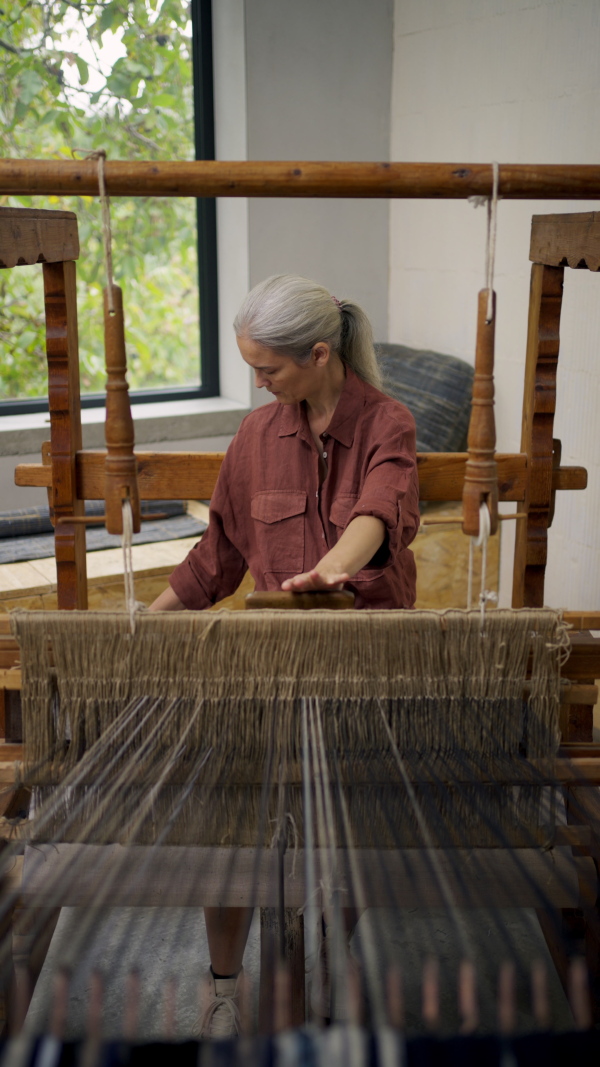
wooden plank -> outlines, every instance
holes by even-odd
[[[156,452],[137,452],[140,499],[211,499],[224,453]],[[431,501],[461,500],[467,453],[418,453],[418,464],[421,499]],[[499,481],[499,499],[503,501],[522,501],[525,497],[527,458],[524,454],[510,454],[498,453],[496,457]],[[77,486],[79,494],[86,499],[103,499],[104,451],[79,451],[77,458]],[[42,464],[19,464],[15,470],[15,485],[51,488],[51,472]],[[564,467],[552,472],[552,489],[584,489],[587,484],[587,471],[580,467]]]
[[[569,742],[591,742],[593,738],[593,705],[585,704],[576,704],[574,703],[569,706],[566,727],[562,726],[563,734],[564,739]]]
[[[5,690],[19,691],[22,687],[22,675],[21,670],[13,667],[8,669],[4,668],[0,668],[0,691]],[[2,733],[0,736],[5,736]]]
[[[447,761],[430,759],[422,764],[407,764],[407,778],[414,783],[432,783],[449,786],[472,785],[475,779],[479,785],[552,785],[576,783],[581,786],[594,788],[600,785],[600,757],[586,753],[573,759],[562,755],[552,759],[525,759],[521,758],[473,762],[465,760],[460,764],[448,767]],[[396,768],[383,769],[379,759],[369,762],[365,755],[360,767],[341,761],[339,768],[341,781],[356,787],[377,783],[378,787],[388,787],[394,792],[400,783]],[[31,785],[52,785],[62,781],[64,774],[59,766],[55,765],[49,770],[35,765],[23,768],[22,777]],[[548,831],[543,827],[538,830],[515,828],[511,834],[504,832],[503,839],[506,847],[520,848],[532,842],[541,844],[548,838]],[[228,782],[232,788],[242,784],[260,787],[263,783],[262,768],[248,763],[237,769],[235,778]],[[289,762],[286,771],[286,783],[291,786],[303,784],[300,763]],[[172,782],[187,781],[189,770],[182,766],[180,773],[173,772]],[[462,839],[481,843],[481,837],[475,829],[472,834],[464,828]]]
[[[209,848],[62,844],[35,844],[35,848],[26,848],[21,899],[28,906],[244,906],[277,907],[279,886],[277,850]],[[539,907],[543,906],[578,907],[579,897],[578,879],[570,849],[563,847],[545,851],[534,849],[471,849],[436,850],[436,858],[457,905],[468,907]],[[369,906],[422,907],[445,907],[445,900],[438,881],[431,876],[431,860],[426,850],[382,850],[356,849],[352,858],[363,878]],[[286,907],[302,908],[306,901],[304,849],[284,856]],[[336,889],[352,898],[352,877],[346,849],[336,850]],[[316,883],[326,876],[329,853],[315,849]],[[598,880],[592,860],[586,873],[591,886]]]
[[[24,748],[22,744],[16,742],[12,743],[0,742],[0,762],[4,763],[12,761],[23,761],[24,757]]]
[[[57,262],[77,259],[79,255],[79,246],[76,215],[70,212],[23,208],[0,207],[0,268],[4,268],[48,262]]]
[[[136,452],[140,498],[148,500],[159,499],[209,499],[212,495],[225,453],[151,452]],[[79,451],[77,457],[77,493],[83,500],[104,500],[104,451]],[[46,486],[50,485],[51,481],[46,468],[36,465],[18,465],[15,474],[16,484]]]
[[[137,452],[140,494],[142,499],[211,499],[224,453],[155,452]],[[418,457],[421,498],[429,500],[461,500],[467,453],[420,453]],[[526,456],[518,454],[497,454],[500,500],[521,501],[524,497],[526,474]],[[86,499],[103,499],[104,451],[80,451],[77,457],[77,471],[78,491]],[[51,475],[47,468],[38,464],[19,464],[15,471],[15,484],[22,486],[51,487]]]
[[[570,611],[568,610],[563,612],[563,620],[576,630],[600,630],[600,611]]]
[[[571,466],[560,466],[552,469],[552,492],[559,490],[586,490],[588,482],[588,473],[586,468]]]
[[[570,758],[575,758],[583,756],[591,756],[600,757],[600,742],[596,742],[592,741],[587,743],[571,742],[561,742],[559,753],[560,756],[566,756]]]
[[[276,197],[460,198],[492,195],[493,177],[491,164],[467,163],[315,162],[311,161],[107,161],[105,169],[107,191],[111,196]],[[499,168],[499,193],[503,199],[600,199],[600,165],[502,164]],[[94,160],[58,160],[6,159],[0,161],[0,194],[98,195],[98,167]]]
[[[571,683],[566,679],[560,690],[560,703],[566,705],[573,705],[577,704],[594,706],[598,701],[599,690],[597,685]]]
[[[571,651],[568,659],[561,669],[561,676],[576,681],[593,684],[596,679],[600,677],[600,638],[594,636],[588,631],[570,633],[570,641]]]
[[[51,433],[52,475],[52,492],[51,511],[55,520],[84,515],[84,501],[76,490],[76,454],[82,446],[75,266],[74,262],[44,263],[44,294],[46,317],[46,342],[48,365],[48,390]],[[59,609],[87,608],[85,541],[85,526],[63,522],[55,528],[55,547]]]
[[[593,271],[600,270],[600,212],[583,212],[559,214],[534,215],[532,219],[529,259],[550,266],[567,266],[573,268],[586,268]]]
[[[552,509],[553,473],[553,425],[556,400],[556,379],[559,351],[559,334],[564,268],[548,267],[536,262],[532,265],[522,422],[521,451],[529,457],[527,485],[523,508],[528,518],[517,520],[516,528],[512,607],[541,607],[544,602],[544,584],[547,555],[547,532]]]

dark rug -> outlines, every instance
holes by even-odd
[[[26,561],[54,556],[54,535],[48,508],[40,507],[0,513],[0,564]],[[133,535],[133,545],[166,541],[201,535],[206,530],[206,523],[186,513],[184,503],[180,501],[143,501],[141,507],[142,515],[165,515],[162,519],[142,522],[141,532]],[[88,552],[121,546],[120,536],[109,534],[104,527],[95,525],[86,527],[86,545]],[[104,513],[104,501],[86,503],[86,516],[93,517]]]

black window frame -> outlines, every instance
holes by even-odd
[[[129,390],[131,405],[219,396],[219,360],[217,252],[216,199],[212,198],[197,198],[196,203],[200,350],[199,354],[200,386]],[[196,160],[213,160],[215,156],[214,92],[212,22],[212,0],[191,0],[192,50],[195,156]],[[25,399],[0,400],[0,420],[5,416],[48,411],[48,397],[34,397]],[[81,396],[81,408],[93,408],[105,406],[105,391]]]

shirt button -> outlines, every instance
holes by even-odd
[[[327,451],[324,451],[323,454],[323,458],[325,458],[326,459],[328,454]]]

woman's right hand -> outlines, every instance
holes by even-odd
[[[185,606],[171,587],[169,585],[155,600],[146,610],[153,612],[164,611],[171,611],[186,610]]]

